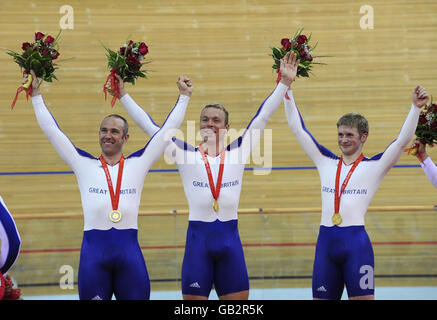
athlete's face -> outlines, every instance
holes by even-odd
[[[124,121],[121,119],[113,117],[109,117],[104,119],[101,124],[99,134],[99,139],[101,148],[103,154],[110,156],[114,155],[122,151],[122,147],[124,143],[128,140],[130,134],[126,134],[123,138]]]
[[[354,155],[355,153],[360,152],[360,154],[362,149],[363,145],[367,138],[367,133],[361,134],[361,138],[357,127],[345,126],[343,125],[338,127],[338,144],[341,150],[343,155],[348,156]]]
[[[219,141],[223,139],[226,133],[229,128],[229,124],[225,125],[225,114],[223,110],[214,107],[210,107],[204,109],[201,114],[200,121],[200,134],[203,141]]]

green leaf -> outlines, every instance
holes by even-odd
[[[312,36],[312,34],[311,32],[307,39],[307,43],[309,43]]]
[[[303,28],[301,28],[297,30],[292,38],[294,39],[300,35],[303,30]]]
[[[132,34],[129,34],[125,41],[126,44],[128,44],[130,40]]]
[[[283,56],[282,55],[279,49],[277,48],[272,48],[273,54],[274,55],[276,59],[282,59]]]
[[[34,70],[36,75],[39,77],[40,77],[42,73],[41,70],[41,62],[37,59],[32,59],[29,66],[31,70]]]
[[[303,77],[309,77],[309,75],[307,69],[303,68],[298,68],[298,74]]]

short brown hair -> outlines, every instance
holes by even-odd
[[[123,133],[122,137],[124,138],[128,133],[128,129],[129,129],[127,120],[123,117],[121,115],[115,114],[111,114],[107,116],[102,120],[102,123],[105,119],[110,118],[117,118],[122,120],[124,124]]]
[[[353,112],[352,113],[348,113],[342,116],[337,122],[337,129],[341,126],[345,126],[356,127],[360,136],[360,137],[365,133],[369,134],[369,126],[368,122],[366,118],[360,114]]]

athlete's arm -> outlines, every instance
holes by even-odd
[[[172,141],[175,129],[179,128],[184,119],[186,110],[190,99],[193,88],[191,80],[184,76],[180,76],[177,83],[181,91],[176,104],[172,111],[169,114],[163,125],[149,141],[147,145],[140,151],[140,155],[144,160],[145,167],[146,171],[154,162],[158,160],[166,148]]]
[[[421,166],[430,182],[437,188],[437,167],[434,163],[429,156],[428,157],[424,159],[424,160],[421,164]]]
[[[45,104],[39,89],[38,81],[32,70],[31,73],[33,78],[31,98],[36,118],[40,127],[55,149],[62,159],[74,170],[79,156],[78,152],[73,144],[65,134],[61,130]]]
[[[412,146],[416,146],[417,150],[416,157],[420,160],[420,164],[430,182],[437,188],[437,167],[427,153],[426,149],[426,145],[418,138],[416,138],[413,143]]]
[[[401,129],[397,139],[390,144],[381,157],[380,161],[383,174],[387,173],[394,164],[399,160],[401,156],[408,144],[412,139],[416,129],[421,109],[426,104],[429,99],[429,95],[423,87],[417,86],[413,92],[413,102],[409,112],[403,125]]]
[[[250,122],[242,136],[242,147],[244,162],[245,162],[253,148],[257,145],[260,139],[262,130],[263,131],[269,120],[281,103],[282,98],[284,97],[287,90],[295,79],[299,62],[294,53],[288,53],[281,61],[280,71],[281,73],[281,79],[273,91],[263,103],[262,103],[254,117]]]
[[[160,128],[153,120],[148,113],[139,106],[130,96],[126,91],[124,87],[124,83],[119,75],[115,75],[118,81],[119,90],[120,92],[120,96],[119,100],[129,115],[138,126],[151,138]]]
[[[296,105],[294,98],[293,93],[290,88],[287,93],[289,99],[284,98],[284,104],[286,117],[290,128],[292,132],[295,136],[302,147],[305,153],[311,158],[313,162],[317,165],[323,160],[325,156],[333,158],[337,157],[329,150],[319,144],[316,140],[306,128],[302,117]]]

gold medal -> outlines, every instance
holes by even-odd
[[[119,166],[117,179],[117,183],[115,193],[113,186],[110,174],[108,169],[107,164],[102,155],[99,157],[102,164],[103,171],[104,170],[108,185],[111,201],[113,211],[112,209],[109,214],[109,220],[115,223],[119,222],[122,218],[121,212],[117,209],[118,207],[120,197],[121,183],[123,171],[124,163],[124,155],[121,156]]]
[[[218,200],[214,199],[213,204],[213,208],[216,213],[219,209],[219,206],[217,201]]]
[[[335,182],[334,207],[334,213],[332,217],[332,222],[334,225],[338,225],[342,223],[342,218],[339,213],[340,207],[340,199],[354,171],[358,165],[363,159],[364,155],[361,153],[359,157],[355,160],[352,166],[342,184],[341,189],[340,188],[340,179],[341,169],[343,161],[343,156],[341,156],[338,162],[337,167]]]
[[[109,219],[113,222],[115,223],[119,222],[122,218],[122,215],[120,211],[118,210],[112,210],[109,215]]]
[[[224,148],[220,154],[220,160],[219,171],[217,179],[217,183],[215,187],[210,166],[206,155],[201,145],[200,144],[199,149],[199,150],[202,156],[202,158],[204,162],[207,173],[209,184],[211,191],[213,199],[214,197],[213,204],[213,208],[216,213],[219,209],[219,206],[217,200],[219,196],[221,187],[221,183],[223,175],[224,165],[225,154],[225,150]]]
[[[338,213],[334,213],[334,215],[332,217],[332,221],[334,225],[338,225],[342,222],[342,218],[340,214]]]

